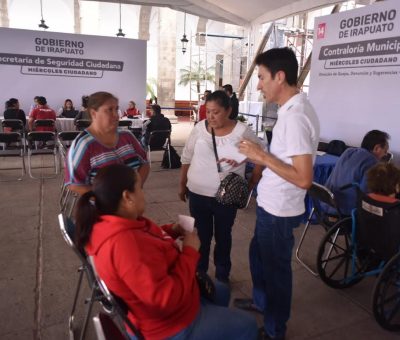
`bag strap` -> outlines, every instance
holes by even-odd
[[[216,161],[217,167],[219,174],[221,171],[221,167],[219,162],[219,158],[218,156],[216,144],[215,135],[213,128],[211,128],[212,139],[213,143],[213,148]],[[205,125],[207,129],[208,127],[208,122],[209,121],[205,120]]]

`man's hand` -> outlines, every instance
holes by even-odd
[[[255,164],[264,165],[264,157],[266,153],[259,144],[251,142],[251,141],[244,139],[240,141],[238,148],[239,148],[239,152],[245,155],[250,160]]]

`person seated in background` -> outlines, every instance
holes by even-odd
[[[334,193],[340,212],[345,215],[350,215],[352,209],[356,207],[357,198],[356,191],[352,188],[341,188],[347,185],[354,183],[358,184],[361,190],[365,192],[367,191],[366,173],[370,168],[378,163],[387,153],[389,146],[389,135],[385,132],[377,130],[371,130],[364,137],[360,148],[347,148],[338,160],[334,168],[325,185],[329,189]],[[325,209],[330,213],[330,209]]]
[[[87,95],[83,96],[82,95],[81,109],[75,118],[75,122],[78,120],[91,120],[91,116],[88,110],[88,104],[89,96],[85,96]]]
[[[232,110],[229,118],[234,120],[237,119],[238,114],[239,110],[239,102],[236,96],[236,93],[234,92],[231,84],[227,84],[223,86],[223,88],[225,92],[230,98],[231,102],[231,106]]]
[[[203,120],[207,118],[206,115],[206,102],[207,98],[212,92],[209,90],[205,90],[204,93],[201,104],[199,108],[198,115],[198,121],[199,121]]]
[[[66,99],[63,106],[59,111],[59,113],[60,117],[65,118],[74,118],[77,116],[78,112],[74,107],[71,99]]]
[[[37,100],[38,104],[38,106],[30,113],[28,124],[31,131],[35,130],[36,131],[54,131],[56,127],[44,126],[38,126],[38,127],[34,129],[34,121],[38,120],[47,119],[56,120],[56,114],[54,110],[50,108],[47,104],[47,101],[45,97],[40,96]]]
[[[133,118],[140,115],[140,111],[136,108],[136,104],[134,101],[130,101],[128,107],[129,108],[125,110],[122,116],[122,117]]]
[[[24,128],[26,125],[26,116],[24,111],[19,108],[19,103],[18,99],[14,98],[10,98],[5,104],[6,109],[3,114],[5,120],[6,119],[18,119],[22,121]],[[7,132],[11,132],[11,128],[9,131],[4,131]]]
[[[400,201],[395,197],[400,191],[400,169],[394,165],[390,163],[379,163],[370,168],[367,172],[367,187],[369,192],[368,196],[377,201],[389,203],[394,203]]]
[[[200,243],[196,231],[185,231],[180,225],[174,224],[159,226],[149,219],[143,216],[146,204],[142,187],[141,176],[134,170],[122,164],[116,164],[100,169],[93,182],[92,190],[84,194],[77,203],[75,240],[79,249],[85,249],[87,254],[92,257],[99,276],[105,283],[112,293],[119,297],[127,306],[128,319],[136,326],[146,339],[236,339],[251,340],[257,338],[257,325],[254,317],[244,312],[227,308],[230,294],[228,286],[217,282],[214,303],[201,297],[196,277],[196,272]],[[176,241],[177,237],[183,239],[181,248]],[[132,333],[130,339],[137,339]]]
[[[119,118],[117,111],[118,109],[118,99],[110,93],[106,92],[97,92],[89,96],[87,103],[87,107],[92,119],[91,125],[87,128],[75,139],[71,145],[66,159],[65,174],[65,185],[69,186],[69,189],[81,195],[92,189],[92,181],[99,169],[108,165],[119,163],[125,164],[132,168],[137,170],[144,182],[148,176],[150,168],[147,160],[146,153],[139,142],[129,130],[118,130]]]
[[[152,104],[152,114],[149,120],[146,121],[143,126],[143,131],[144,129],[142,140],[142,144],[147,148],[150,137],[150,133],[153,131],[160,130],[171,130],[171,124],[169,119],[164,116],[161,112],[161,108],[158,104],[154,104],[153,106]]]
[[[35,96],[34,99],[34,103],[30,106],[29,115],[30,117],[30,115],[34,109],[38,107],[38,100],[40,96]]]

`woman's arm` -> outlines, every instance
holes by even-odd
[[[190,164],[182,164],[181,170],[180,181],[179,192],[178,194],[180,198],[183,202],[186,202],[187,195],[188,191],[187,186],[187,175]]]
[[[143,186],[149,174],[150,170],[150,168],[149,163],[143,163],[137,170],[138,174],[139,173],[142,180],[142,186]]]

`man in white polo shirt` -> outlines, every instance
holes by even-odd
[[[256,60],[259,82],[257,87],[263,94],[268,103],[275,103],[280,106],[269,152],[264,151],[259,145],[242,139],[239,148],[253,163],[266,166],[257,188],[257,218],[255,231],[250,246],[250,267],[253,284],[253,299],[236,299],[234,305],[240,308],[261,311],[264,315],[264,328],[260,330],[261,338],[284,339],[286,330],[286,323],[290,316],[292,285],[292,277],[291,260],[294,243],[293,229],[300,224],[305,211],[304,200],[307,189],[311,186],[313,177],[313,165],[319,139],[319,122],[315,112],[304,94],[300,93],[297,87],[298,62],[292,50],[288,48],[275,48],[260,54]]]

